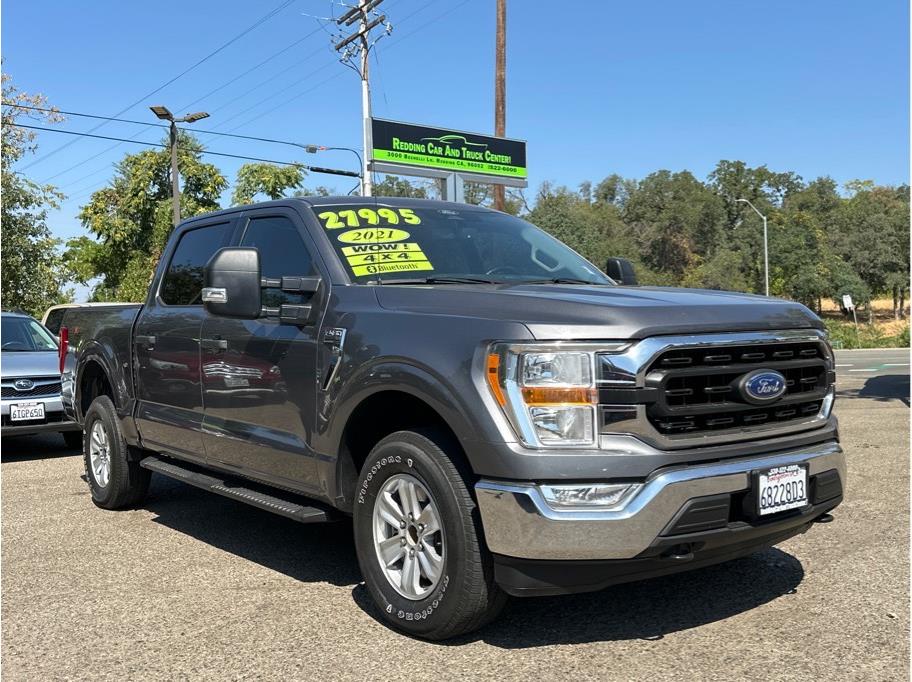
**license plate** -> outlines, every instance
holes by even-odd
[[[45,408],[44,403],[36,402],[30,402],[28,403],[18,403],[10,405],[10,422],[45,420]]]
[[[757,475],[757,486],[758,514],[762,516],[802,507],[808,504],[807,494],[808,492],[807,469],[806,465],[788,465],[759,471]]]

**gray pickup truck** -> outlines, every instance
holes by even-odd
[[[153,471],[305,523],[350,519],[360,568],[379,612],[391,625],[417,637],[441,639],[472,631],[495,617],[507,597],[581,592],[726,561],[785,540],[824,520],[843,498],[846,468],[834,414],[834,359],[820,320],[799,303],[714,291],[619,286],[565,245],[523,220],[479,207],[413,199],[322,197],[277,201],[195,217],[174,229],[143,306],[68,310],[62,335],[64,405],[83,426],[85,469],[95,505],[110,510],[141,504]]]

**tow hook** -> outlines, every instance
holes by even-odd
[[[813,520],[817,523],[831,523],[834,519],[834,515],[827,513],[825,513]]]

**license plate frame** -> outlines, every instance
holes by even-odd
[[[810,505],[809,475],[807,463],[800,463],[760,469],[752,472],[752,490],[754,501],[754,513],[757,518],[767,518],[785,512],[804,509]]]
[[[11,423],[34,422],[42,422],[46,420],[46,412],[44,403],[37,401],[29,401],[10,404],[10,414],[9,418]]]

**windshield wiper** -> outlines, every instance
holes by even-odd
[[[588,280],[574,278],[558,277],[556,278],[534,280],[523,280],[515,282],[515,284],[575,284],[600,286],[607,285],[607,283],[595,282]]]
[[[385,279],[380,280],[381,285],[396,284],[407,284],[405,285],[417,284],[501,284],[502,282],[482,278],[468,277],[457,277],[443,276],[441,277],[415,278],[411,279],[395,279],[391,280]]]

